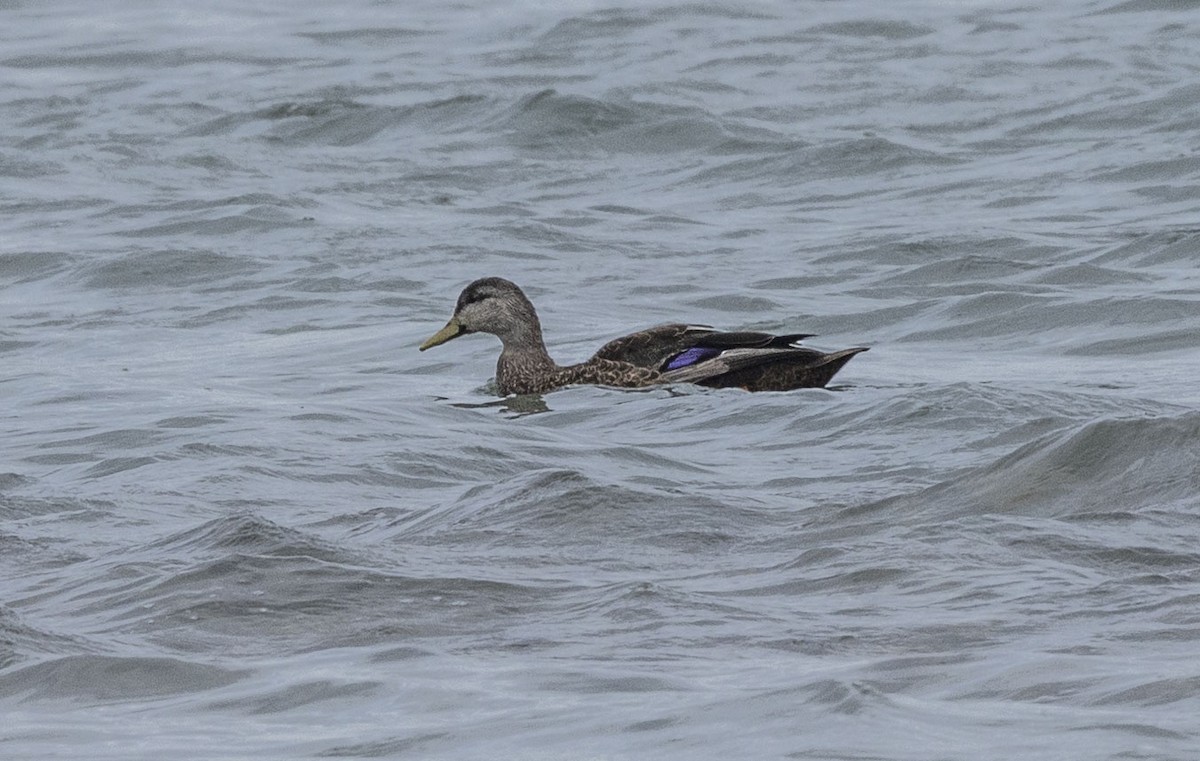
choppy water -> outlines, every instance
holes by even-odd
[[[1200,4],[1183,0],[1011,3],[385,4],[17,3],[0,3],[0,756],[16,759],[418,758],[1193,759],[1200,744],[1200,275]],[[820,334],[819,348],[869,345],[828,390],[751,395],[735,391],[578,389],[499,403],[487,391],[498,343],[474,336],[420,355],[415,346],[443,323],[465,282],[498,274],[524,285],[540,309],[553,354],[567,362],[630,329],[669,320]]]

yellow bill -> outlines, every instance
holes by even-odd
[[[436,346],[440,345],[453,339],[464,333],[463,329],[455,317],[452,317],[443,328],[425,341],[419,348],[420,352]]]

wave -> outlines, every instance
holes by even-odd
[[[244,677],[248,671],[220,667],[173,658],[96,655],[74,655],[40,662],[0,674],[0,698],[20,698],[24,700],[67,700],[93,702],[134,701],[200,692],[227,686]]]
[[[649,545],[689,552],[704,547],[716,548],[741,532],[739,526],[754,507],[727,504],[716,498],[669,488],[636,489],[626,485],[599,482],[580,472],[566,469],[540,469],[470,489],[457,501],[398,520],[393,527],[401,537],[450,535],[457,541],[467,540],[509,546],[544,545],[548,536],[558,536],[596,548],[612,543],[642,542]]]
[[[940,519],[976,515],[1011,515],[1064,518],[1072,516],[1134,513],[1145,510],[1188,510],[1200,504],[1200,412],[1175,417],[1100,419],[1069,430],[1043,435],[985,466],[913,494],[897,496],[866,505],[855,512],[877,515],[886,514],[905,520],[925,520],[934,515]]]

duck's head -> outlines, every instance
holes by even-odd
[[[461,335],[478,332],[490,333],[498,336],[507,345],[533,341],[540,345],[541,341],[540,324],[532,304],[518,286],[507,280],[497,277],[490,277],[477,280],[468,285],[460,294],[453,315],[444,327],[428,339],[418,348],[422,351],[447,342]]]

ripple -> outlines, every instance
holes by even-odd
[[[80,655],[50,660],[0,674],[0,697],[20,696],[24,700],[75,700],[91,702],[135,701],[212,690],[232,684],[245,676],[247,672],[169,658]]]

